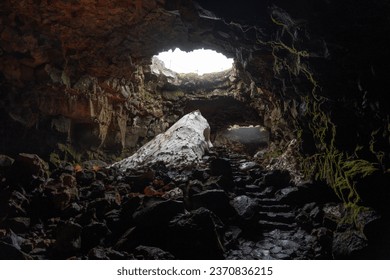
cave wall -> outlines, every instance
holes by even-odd
[[[237,64],[245,63],[242,53],[247,53],[251,43],[244,35],[239,25],[225,23],[190,1],[25,1],[18,2],[6,1],[1,4],[1,46],[0,67],[2,84],[1,91],[2,119],[3,123],[1,153],[16,154],[22,150],[37,153],[47,158],[52,151],[56,152],[55,158],[78,161],[84,158],[106,158],[129,155],[148,140],[168,127],[184,113],[178,105],[174,109],[167,90],[168,83],[150,74],[151,57],[161,51],[177,46],[183,49],[193,49],[199,47],[209,47],[237,58]],[[248,91],[248,78],[244,83],[237,74],[235,79],[223,86],[214,84],[214,89],[236,91],[236,96]],[[193,92],[188,86],[181,90]],[[202,87],[198,84],[192,88]]]
[[[54,160],[66,159],[76,161],[86,158],[112,159],[128,155],[156,134],[163,131],[183,114],[182,102],[171,92],[178,89],[168,88],[165,80],[155,76],[150,71],[151,57],[159,52],[174,47],[189,50],[201,47],[214,49],[235,58],[235,78],[228,82],[224,90],[237,100],[248,104],[258,112],[263,124],[270,132],[274,155],[282,153],[294,138],[298,144],[296,148],[302,158],[299,168],[306,174],[328,182],[343,201],[357,203],[366,189],[355,184],[364,177],[375,176],[379,183],[389,172],[389,104],[386,100],[386,87],[390,71],[386,40],[390,34],[389,4],[385,1],[342,1],[324,0],[315,2],[306,0],[294,1],[225,1],[221,4],[214,1],[167,0],[105,1],[78,0],[70,1],[17,1],[5,0],[0,5],[0,76],[1,82],[0,103],[1,109],[0,152],[11,155],[22,151],[35,152]]]

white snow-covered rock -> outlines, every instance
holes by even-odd
[[[159,162],[163,162],[168,166],[187,166],[195,164],[201,159],[204,154],[212,145],[210,141],[210,127],[206,119],[201,114],[199,110],[190,113],[184,116],[173,125],[165,132],[158,135],[152,140],[140,148],[135,154],[112,165],[113,167],[117,167],[122,171],[129,169],[133,169]]]

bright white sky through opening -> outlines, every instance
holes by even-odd
[[[198,75],[202,75],[206,73],[211,73],[223,71],[232,68],[233,62],[233,58],[228,58],[222,54],[212,50],[199,49],[188,53],[180,50],[178,47],[174,51],[170,50],[165,52],[162,52],[157,55],[157,58],[163,61],[165,65],[165,67],[177,73],[197,73]]]

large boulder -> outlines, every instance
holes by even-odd
[[[134,168],[154,164],[152,163],[162,162],[169,166],[189,166],[199,161],[207,150],[212,146],[210,139],[210,127],[206,119],[201,114],[198,110],[184,116],[172,126],[164,133],[158,135],[152,140],[139,149],[136,153],[129,157],[112,165],[112,167],[116,167],[123,171]]]

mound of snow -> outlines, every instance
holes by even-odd
[[[112,167],[116,167],[123,171],[149,165],[158,162],[163,162],[168,166],[189,166],[197,163],[202,158],[204,154],[212,145],[210,141],[210,127],[206,119],[201,114],[199,109],[184,116],[173,125],[165,132],[158,135],[152,140],[140,148],[135,154],[112,165]]]

